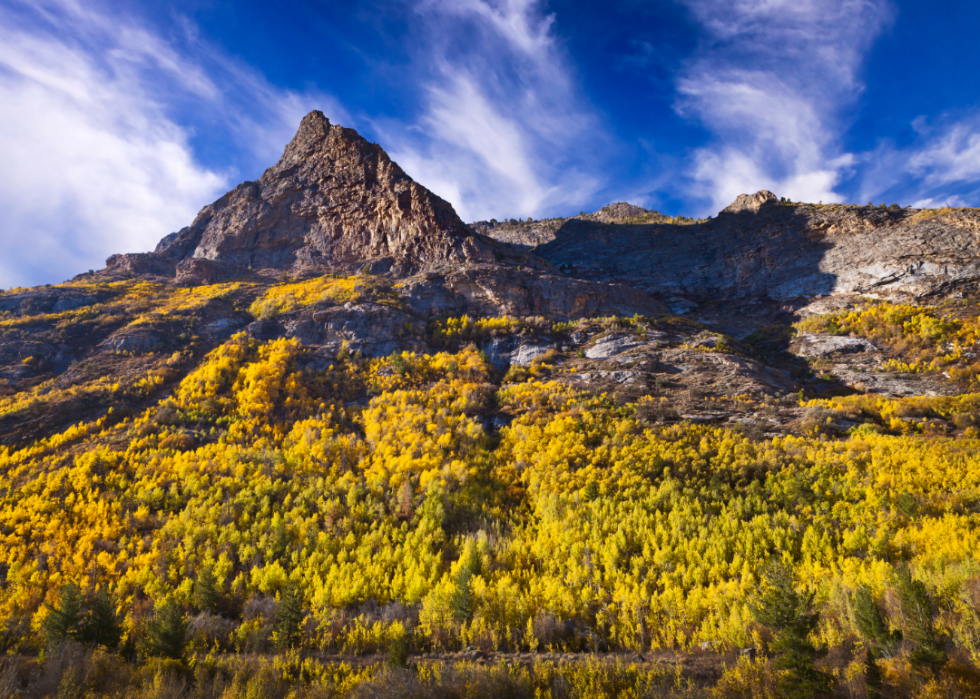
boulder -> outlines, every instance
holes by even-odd
[[[521,366],[528,366],[537,358],[547,353],[555,348],[555,344],[522,344],[510,355],[511,363]]]
[[[631,335],[603,338],[595,345],[585,350],[585,356],[590,359],[599,360],[607,359],[620,354],[630,349],[643,344],[643,342],[636,337]]]
[[[856,338],[825,334],[801,334],[795,343],[792,352],[798,356],[805,357],[818,357],[842,353],[850,354],[854,353],[875,352],[879,350],[871,341],[860,338]]]

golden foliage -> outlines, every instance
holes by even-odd
[[[908,372],[945,370],[952,379],[966,383],[975,383],[980,372],[980,362],[976,361],[974,348],[980,339],[980,320],[975,309],[960,309],[962,318],[953,317],[934,307],[873,301],[854,310],[833,314],[814,316],[801,321],[796,326],[800,331],[844,335],[852,334],[872,339],[890,348],[901,356],[885,362],[885,370]]]
[[[0,617],[36,616],[66,581],[107,586],[118,596],[130,630],[138,628],[142,600],[171,594],[190,605],[196,574],[209,565],[219,592],[233,610],[298,584],[309,613],[303,644],[324,651],[368,652],[405,641],[417,648],[584,649],[599,639],[616,649],[693,648],[707,639],[722,649],[761,643],[747,606],[766,561],[779,558],[793,567],[800,585],[817,591],[822,607],[821,640],[837,644],[854,633],[849,594],[862,583],[881,595],[891,588],[895,566],[908,562],[942,607],[941,628],[962,652],[980,658],[977,592],[980,580],[980,439],[860,431],[840,441],[788,436],[759,442],[725,428],[684,424],[653,428],[635,418],[636,407],[578,393],[560,382],[532,380],[493,390],[487,361],[474,349],[428,355],[405,353],[368,361],[348,358],[318,372],[309,367],[304,349],[291,339],[261,343],[239,334],[215,350],[184,378],[171,396],[134,418],[85,424],[18,450],[0,449],[0,562],[7,574],[0,592]],[[835,399],[834,408],[867,412],[886,426],[912,409],[953,417],[977,411],[976,395],[901,402],[867,397]],[[738,665],[728,679],[729,697],[742,685],[765,697],[771,678],[762,666]],[[418,610],[416,627],[351,612],[365,603],[399,604]],[[251,616],[235,628],[233,642],[246,649],[266,623]],[[496,435],[487,433],[482,416],[493,413],[515,418]],[[624,687],[595,670],[596,696],[619,696],[603,687]],[[888,623],[900,628],[902,615],[892,611]]]
[[[392,301],[391,284],[382,279],[363,275],[344,277],[326,275],[311,280],[275,285],[269,288],[252,305],[249,310],[257,318],[269,318],[320,303],[343,303],[371,296],[378,296],[383,300]]]

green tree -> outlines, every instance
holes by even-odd
[[[64,638],[78,639],[81,634],[82,610],[82,596],[79,586],[72,581],[61,588],[59,600],[56,606],[47,605],[48,613],[43,623],[43,631],[48,642],[55,642]]]
[[[118,616],[115,602],[106,589],[102,587],[89,602],[89,608],[82,625],[82,639],[86,642],[112,648],[118,647],[122,633],[122,628]]]
[[[195,608],[200,612],[217,610],[220,598],[217,586],[217,581],[214,575],[213,566],[207,565],[198,571],[193,590],[193,603]]]
[[[907,630],[906,639],[915,646],[908,657],[914,666],[931,668],[936,673],[946,662],[947,656],[943,648],[944,640],[941,635],[936,632],[934,623],[935,617],[932,599],[923,583],[912,578],[911,572],[906,564],[895,570],[895,585],[901,604]]]
[[[449,605],[455,619],[460,622],[467,622],[472,620],[476,603],[472,589],[472,579],[475,575],[479,575],[481,562],[476,548],[473,542],[469,541],[465,545],[460,558],[460,565],[454,578],[454,589],[449,601]]]
[[[395,622],[388,628],[389,636],[387,643],[388,647],[388,653],[387,662],[390,666],[397,667],[408,667],[408,658],[409,638],[404,625],[400,622]]]
[[[865,686],[867,699],[881,699],[883,686],[883,676],[873,652],[869,649],[866,654],[865,659]]]
[[[149,651],[151,655],[179,660],[183,660],[186,641],[187,623],[182,609],[172,596],[167,596],[163,601],[156,604],[153,617],[147,626]]]
[[[826,692],[829,687],[829,677],[814,667],[814,662],[826,653],[825,649],[816,647],[810,640],[810,635],[818,625],[819,615],[814,608],[815,592],[797,592],[792,569],[780,563],[770,565],[764,573],[762,590],[750,604],[750,608],[757,621],[774,631],[775,639],[771,647],[780,654],[775,663],[775,667],[788,671],[780,680],[780,688],[786,696],[793,699],[818,696]]]
[[[302,636],[301,629],[303,618],[303,601],[298,586],[291,581],[283,592],[276,608],[276,641],[280,648],[291,648],[299,644]]]
[[[857,589],[854,599],[854,613],[857,629],[869,648],[865,660],[865,681],[867,696],[871,699],[876,699],[881,696],[882,676],[877,660],[886,654],[891,655],[902,639],[901,632],[891,631],[868,586],[863,584]]]
[[[471,569],[467,566],[463,566],[455,576],[453,591],[449,600],[449,606],[454,618],[460,623],[472,620],[475,602],[471,585],[473,575]]]
[[[896,647],[902,640],[902,634],[898,631],[891,631],[879,607],[875,601],[870,588],[866,585],[862,585],[857,589],[854,599],[854,611],[856,624],[859,632],[866,642],[876,650],[876,656],[893,653]]]

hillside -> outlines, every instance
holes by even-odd
[[[978,696],[980,691],[980,267],[980,212],[789,203],[767,192],[744,196],[710,220],[675,219],[625,204],[553,221],[463,224],[450,205],[410,179],[378,146],[312,112],[273,169],[229,192],[151,252],[114,255],[105,268],[61,284],[0,292],[0,619],[3,623],[0,695],[10,687],[39,696],[162,696],[167,681],[203,696],[784,696],[787,683],[806,676],[836,696],[867,696],[877,671],[888,696]],[[782,574],[810,625],[794,642],[831,648],[793,669],[769,661],[784,652],[787,631],[757,611]],[[161,628],[182,621],[179,649],[162,643]]]

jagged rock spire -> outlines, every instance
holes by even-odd
[[[266,171],[258,181],[243,183],[200,212],[193,224],[158,249],[158,253],[177,262],[197,257],[240,268],[268,268],[349,267],[368,263],[378,271],[410,272],[450,262],[493,261],[493,244],[474,234],[459,218],[450,204],[412,180],[378,145],[369,142],[352,129],[332,124],[320,111],[314,111],[304,117],[296,134],[276,165]]]

